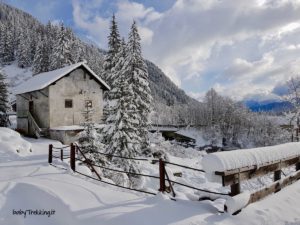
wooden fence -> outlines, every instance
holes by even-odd
[[[71,144],[70,146],[56,147],[49,145],[49,150],[48,161],[51,165],[54,157],[62,161],[69,158],[70,167],[73,171],[84,176],[100,182],[134,191],[142,192],[147,194],[156,195],[157,193],[126,187],[105,181],[99,174],[96,169],[97,167],[102,169],[111,171],[117,173],[124,173],[128,175],[142,176],[160,180],[159,183],[158,192],[164,192],[171,193],[174,198],[176,195],[174,185],[183,186],[187,188],[207,193],[207,197],[198,200],[210,199],[211,194],[212,194],[221,198],[233,198],[241,193],[241,182],[247,180],[263,176],[272,173],[274,174],[274,181],[271,185],[251,193],[249,200],[243,207],[249,204],[257,201],[272,193],[277,192],[286,186],[300,179],[300,156],[289,158],[279,161],[259,166],[253,166],[224,171],[216,171],[215,175],[222,177],[222,186],[230,186],[232,192],[228,193],[221,193],[208,190],[171,180],[166,170],[166,166],[167,164],[203,173],[204,171],[200,169],[194,168],[188,166],[165,161],[161,159],[131,158],[103,153],[96,153],[111,157],[118,157],[127,160],[147,161],[152,164],[159,163],[159,176],[152,175],[119,170],[115,168],[110,168],[100,165],[94,163],[88,159],[78,145]],[[89,167],[96,177],[84,174],[76,170],[76,161],[80,162]],[[289,176],[281,180],[282,168],[295,166],[296,172]],[[237,214],[241,209],[240,209],[232,214]],[[225,203],[225,211],[228,209]]]
[[[101,182],[122,188],[128,189],[134,191],[142,192],[147,194],[156,195],[157,193],[122,186],[111,183],[104,181],[101,177],[97,172],[96,168],[98,167],[102,169],[112,171],[118,173],[124,173],[128,175],[142,176],[160,180],[159,183],[158,192],[164,192],[171,193],[174,198],[176,195],[173,185],[178,185],[183,186],[187,188],[203,192],[204,193],[213,194],[223,196],[227,195],[228,197],[229,193],[220,193],[196,187],[186,184],[175,181],[170,179],[169,175],[166,170],[166,166],[167,164],[180,167],[185,169],[192,170],[203,173],[204,171],[200,169],[194,168],[188,166],[170,162],[159,159],[133,158],[125,157],[103,153],[99,152],[95,154],[100,154],[104,155],[108,157],[118,157],[127,160],[146,161],[153,164],[155,163],[159,163],[159,176],[149,175],[148,174],[136,173],[128,171],[123,171],[118,169],[105,167],[106,166],[96,164],[92,162],[85,155],[81,149],[78,145],[71,144],[70,146],[58,147],[54,147],[53,145],[49,145],[48,163],[52,164],[54,158],[60,159],[62,161],[65,159],[70,159],[70,167],[73,171],[82,175]],[[97,178],[82,173],[76,170],[76,161],[80,162],[88,166]],[[67,155],[63,153],[67,151]],[[59,154],[54,156],[54,153]],[[80,155],[82,156],[80,160]]]
[[[300,156],[296,156],[298,157],[293,157],[274,162],[259,166],[257,165],[230,170],[220,172],[216,170],[215,175],[222,176],[222,186],[230,186],[231,189],[230,196],[238,196],[241,192],[241,181],[248,180],[254,178],[260,177],[268,174],[273,173],[273,178],[274,182],[270,185],[266,187],[251,193],[249,201],[245,206],[251,203],[253,203],[265,197],[270,194],[275,193],[279,191],[286,186],[295,182],[300,179]],[[295,167],[296,172],[292,175],[281,179],[282,169],[292,166],[296,166]],[[239,210],[233,214],[236,214],[241,211]],[[225,204],[225,210],[227,210],[227,206]]]

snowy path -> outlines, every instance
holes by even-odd
[[[167,199],[160,195],[154,197],[132,192],[124,191],[120,189],[88,180],[74,174],[69,170],[64,170],[50,166],[47,162],[47,152],[48,140],[39,141],[28,139],[32,144],[34,154],[28,157],[12,159],[0,157],[0,225],[7,225],[60,225],[65,224],[83,225],[115,224],[126,225],[195,224],[300,224],[300,182],[299,182],[260,202],[250,205],[237,216],[233,217],[227,214],[220,214],[211,201],[196,202],[179,200],[175,202]],[[55,210],[55,214],[48,217],[44,215],[27,215],[25,219],[19,215],[12,215],[12,209],[17,210],[36,209]]]

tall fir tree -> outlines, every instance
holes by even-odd
[[[7,23],[3,23],[1,27],[1,32],[0,49],[0,59],[3,63],[7,63],[13,61],[14,59],[14,44],[13,33],[12,29],[9,25],[9,23],[5,22]]]
[[[111,73],[112,68],[114,68],[116,61],[115,56],[116,58],[116,54],[120,51],[119,50],[121,43],[121,41],[117,23],[116,20],[115,16],[114,14],[111,21],[110,32],[110,33],[108,37],[108,51],[105,57],[104,65],[104,69],[106,73],[105,75],[105,79],[109,85],[111,85],[113,80],[114,80],[114,74]]]
[[[107,101],[105,107],[107,111],[106,123],[106,127],[104,128],[103,133],[104,139],[108,145],[111,145],[113,141],[112,140],[113,135],[116,130],[117,126],[116,117],[117,112],[118,102],[123,93],[120,91],[121,85],[120,81],[121,79],[125,80],[120,76],[124,75],[122,73],[123,66],[126,55],[126,44],[124,40],[124,38],[120,47],[119,46],[119,51],[116,55],[115,59],[113,60],[116,60],[115,66],[116,67],[112,68],[111,73],[113,73],[115,78],[112,82],[111,86],[111,90],[107,94]],[[112,154],[116,149],[114,147],[113,149],[109,148]]]
[[[127,52],[124,65],[124,70],[127,77],[129,77],[131,83],[133,84],[134,100],[133,104],[136,106],[136,110],[137,118],[139,118],[139,124],[137,128],[139,137],[141,137],[141,148],[144,149],[148,147],[149,143],[148,136],[149,116],[151,109],[151,99],[152,101],[151,91],[149,86],[147,66],[142,56],[142,53],[140,41],[141,40],[138,31],[135,20],[131,27],[131,32],[130,30],[127,46]]]
[[[60,24],[59,28],[57,31],[56,43],[55,41],[54,44],[50,57],[50,70],[54,70],[65,66],[70,65],[73,63],[71,55],[71,35],[72,31],[69,29],[65,28],[63,24]]]
[[[129,158],[133,158],[140,154],[141,145],[140,144],[142,140],[138,134],[139,120],[137,113],[137,109],[134,103],[135,94],[134,93],[134,86],[125,70],[123,70],[126,56],[126,47],[124,41],[117,56],[118,60],[113,71],[117,77],[113,82],[113,89],[110,91],[115,98],[113,102],[108,120],[108,126],[110,134],[110,140],[108,144],[108,153],[111,154]],[[125,160],[114,156],[112,159],[113,164],[125,171],[131,171],[129,172],[139,173],[139,168],[136,161],[127,159]],[[124,177],[112,176],[114,181],[123,185],[138,186],[138,177],[130,175],[128,175],[129,179],[129,184]]]
[[[6,84],[4,75],[1,74],[1,71],[0,74],[0,126],[2,126],[6,127],[8,124],[8,119],[7,112],[9,108],[8,105],[8,95],[7,84]]]
[[[110,114],[107,120],[107,129],[111,135],[108,143],[108,153],[116,155],[133,158],[141,154],[143,149],[148,147],[148,121],[150,110],[151,96],[148,79],[147,67],[142,57],[140,40],[135,21],[130,30],[127,46],[123,41],[117,55],[115,65],[112,69],[112,73],[115,78],[112,82],[112,89],[109,94],[113,97]],[[112,160],[114,164],[127,171],[135,172],[139,172],[138,164],[132,160],[124,160],[113,156]],[[138,179],[136,176],[129,176],[133,186],[137,185]]]
[[[29,67],[31,64],[31,49],[29,44],[30,42],[29,32],[26,30],[24,30],[24,31],[20,33],[19,40],[18,48],[16,53],[18,61],[18,66],[22,68]]]
[[[119,75],[116,71],[115,66],[120,59],[117,55],[125,49],[121,49],[121,41],[115,16],[114,14],[111,21],[110,32],[108,39],[108,51],[105,56],[104,63],[104,78],[110,86],[112,90],[114,90],[115,82]],[[104,129],[104,139],[106,143],[111,143],[111,136],[113,132],[114,128],[114,121],[113,117],[114,113],[114,106],[116,97],[114,91],[110,91],[105,93],[104,117],[106,118],[106,122],[108,126]],[[119,70],[121,66],[122,67],[119,62]]]
[[[83,55],[83,48],[80,42],[75,36],[75,35],[72,34],[71,37],[71,58],[72,62],[76,63],[79,62],[83,61],[84,60]]]
[[[49,71],[50,61],[49,57],[50,53],[50,48],[47,36],[45,35],[40,37],[37,45],[35,54],[33,62],[33,75],[38,74],[40,73]]]

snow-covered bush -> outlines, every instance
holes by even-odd
[[[30,155],[32,151],[31,146],[31,144],[22,138],[19,133],[15,132],[15,131],[8,128],[0,127],[0,149],[3,153],[3,151],[8,151],[8,153],[13,153],[18,155],[19,156],[25,156]]]
[[[102,137],[100,133],[99,134],[95,128],[92,129],[86,129],[78,134],[77,139],[79,144],[82,151],[88,159],[92,160],[92,162],[97,163],[105,164],[106,160],[106,158],[102,155],[97,153],[101,152],[105,152],[106,148],[106,145],[101,142]]]

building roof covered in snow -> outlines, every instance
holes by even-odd
[[[91,70],[84,62],[82,62],[71,65],[55,70],[38,74],[32,77],[14,89],[14,94],[20,94],[35,91],[40,90],[50,85],[65,76],[81,66],[85,68],[105,89],[110,90],[110,88],[106,82],[104,81]]]

